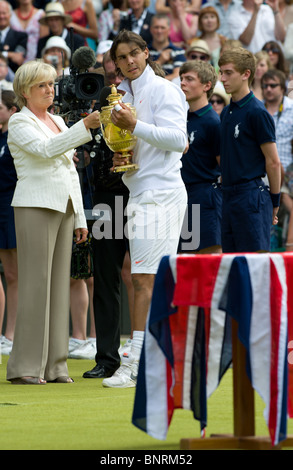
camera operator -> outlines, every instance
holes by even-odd
[[[13,348],[7,365],[7,379],[16,384],[45,384],[46,381],[68,383],[73,382],[68,375],[67,363],[69,324],[69,287],[72,234],[74,228],[78,244],[86,240],[88,231],[84,213],[78,177],[73,160],[74,148],[92,140],[91,130],[100,127],[99,112],[93,112],[68,129],[62,118],[47,112],[53,103],[56,72],[52,66],[36,59],[24,64],[15,72],[14,89],[21,110],[10,118],[8,129],[8,145],[15,164],[18,179],[12,203],[14,207],[18,258],[18,295],[21,300],[18,308]]]

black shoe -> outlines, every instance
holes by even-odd
[[[101,365],[97,364],[92,370],[88,371],[83,374],[83,378],[105,378],[110,377],[112,376],[119,366],[117,366],[117,368],[111,369],[106,368],[104,365]]]

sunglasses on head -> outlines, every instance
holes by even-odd
[[[189,56],[191,60],[201,60],[203,61],[208,60],[208,56],[204,55],[194,54],[190,54],[190,56]]]
[[[274,53],[278,53],[279,55],[280,50],[278,48],[272,47],[267,48],[263,49],[264,51],[268,53],[270,52]]]
[[[221,99],[211,99],[210,102],[213,106],[213,104],[217,104],[221,105],[219,104],[224,104],[224,101]]]
[[[269,87],[274,89],[275,88],[282,85],[279,84],[281,83],[275,83],[271,84],[262,84],[261,88],[264,89],[270,88]]]

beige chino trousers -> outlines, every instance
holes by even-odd
[[[74,221],[74,214],[72,204],[69,199],[66,214],[45,208],[15,208],[15,220],[17,244],[18,266],[18,308],[13,347],[7,366],[7,379],[29,376],[34,377],[40,377],[50,381],[62,376],[68,376],[67,362],[69,331],[70,285],[70,264],[72,248]]]

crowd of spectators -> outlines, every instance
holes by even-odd
[[[156,47],[157,60],[164,63],[170,71],[176,53],[170,54],[167,62],[164,50],[178,48],[185,53],[196,40],[204,40],[207,45],[209,60],[217,71],[219,57],[225,44],[231,41],[238,41],[247,49],[256,54],[263,50],[267,51],[273,66],[282,70],[289,76],[293,58],[291,35],[293,26],[293,7],[292,0],[269,0],[265,2],[258,0],[171,0],[167,1],[159,0],[103,0],[65,0],[53,2],[46,0],[0,0],[0,13],[1,51],[7,60],[9,68],[8,81],[13,81],[13,75],[20,64],[35,58],[41,58],[48,49],[47,42],[52,36],[58,36],[62,38],[73,53],[80,45],[89,45],[97,54],[98,48],[105,49],[104,41],[112,41],[119,31],[123,29],[131,30],[141,35],[146,42],[151,46],[154,41],[158,42],[157,34],[158,27],[154,28],[152,24],[153,15],[168,22],[165,32],[166,39],[160,44],[161,50]],[[159,57],[159,52],[164,55],[164,59]],[[69,31],[73,32],[72,42]],[[185,60],[189,58],[185,54]]]

